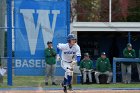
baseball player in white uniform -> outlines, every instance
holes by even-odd
[[[80,48],[76,42],[77,42],[77,39],[75,35],[73,34],[69,34],[67,38],[68,42],[69,43],[64,44],[60,43],[57,45],[58,50],[57,48],[57,59],[58,59],[60,58],[59,55],[59,50],[63,51],[61,52],[61,66],[65,71],[64,82],[63,80],[62,85],[64,89],[63,88],[64,92],[65,93],[67,93],[67,87],[68,85],[68,89],[71,90],[72,90],[71,79],[72,81],[73,71],[73,66],[77,63],[75,62],[80,62],[81,57],[81,53]]]

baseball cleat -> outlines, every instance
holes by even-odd
[[[63,90],[64,92],[65,93],[69,93],[67,91],[67,87],[65,85]]]
[[[72,91],[72,85],[70,85],[72,84],[68,85],[68,90]]]

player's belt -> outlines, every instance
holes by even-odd
[[[71,60],[70,62],[66,61],[62,60],[64,61],[62,62],[71,63],[73,62]]]

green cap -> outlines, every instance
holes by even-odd
[[[84,53],[84,56],[89,56],[89,53]]]
[[[106,55],[106,53],[104,52],[102,52],[101,55]]]
[[[127,46],[128,47],[132,48],[132,44],[130,43],[128,43]]]

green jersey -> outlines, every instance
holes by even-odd
[[[108,58],[102,59],[104,58],[99,57],[96,62],[96,70],[100,72],[104,72],[109,71],[111,70],[111,66],[110,62]]]
[[[80,69],[83,69],[84,68],[88,70],[93,69],[93,61],[89,59],[90,60],[87,60],[83,59],[80,63]]]
[[[134,49],[130,50],[129,51],[126,47],[123,51],[123,54],[124,58],[135,58],[136,56],[135,50]],[[132,63],[126,62],[123,64],[130,65]]]
[[[56,51],[52,48],[46,48],[45,51],[45,60],[47,64],[51,65],[56,64]]]

